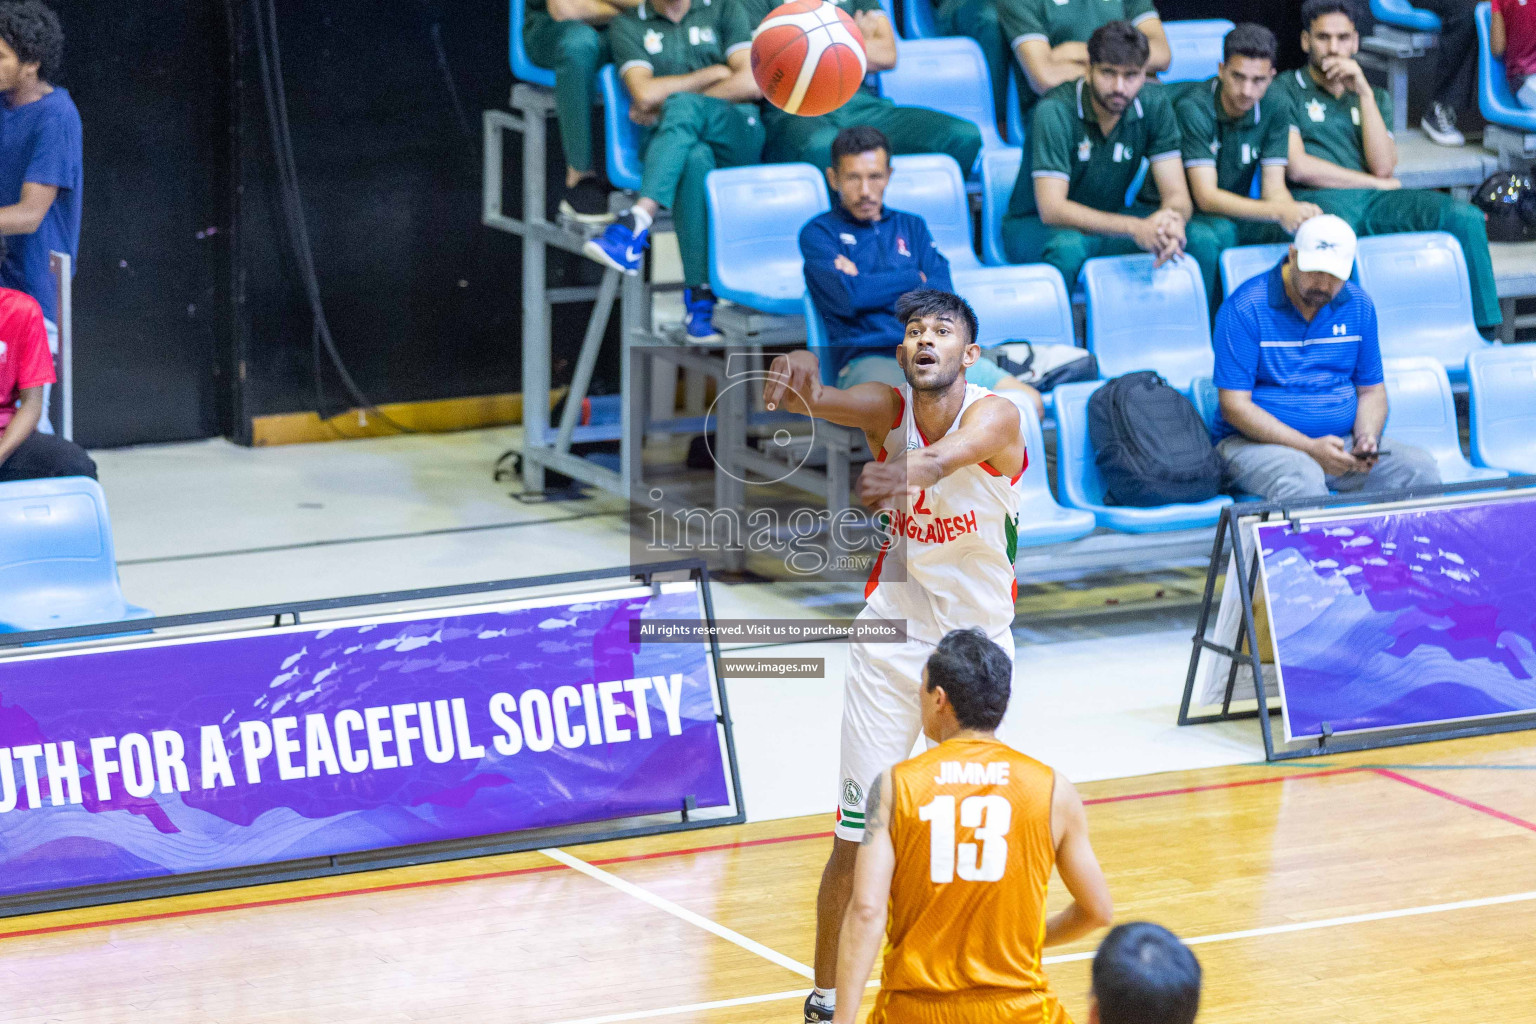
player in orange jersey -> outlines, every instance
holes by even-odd
[[[1071,1024],[1042,969],[1042,947],[1074,940],[1111,923],[1112,904],[1105,879],[1089,842],[1084,807],[1071,782],[995,738],[1010,696],[1012,667],[1006,654],[978,629],[945,634],[923,669],[920,709],[924,733],[939,745],[882,773],[871,787],[864,837],[857,856],[853,894],[842,927],[838,959],[835,1024],[853,1024],[889,918],[889,939],[880,992],[869,1024],[967,1024],[978,1021],[1005,1021],[1011,1024]],[[1054,865],[1075,901],[1048,918],[1044,900]]]

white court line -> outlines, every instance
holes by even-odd
[[[814,978],[811,968],[749,938],[577,858],[560,849],[546,848],[539,852],[562,864],[711,933],[807,979]],[[631,1016],[614,1019],[636,1019]]]
[[[1186,938],[1182,939],[1186,945],[1198,945],[1328,928],[1536,900],[1536,890],[1519,893],[1287,924]],[[701,1003],[630,1012],[558,1022],[558,1024],[619,1024],[623,1022],[798,998],[804,999],[805,989]],[[1048,965],[1088,960],[1095,955],[1094,951],[1043,957],[1043,964]],[[665,909],[675,906],[648,893],[640,897]],[[623,888],[629,885],[615,878],[611,883]],[[553,856],[561,851],[542,851]],[[709,923],[711,932],[720,927]],[[683,914],[691,913],[677,908]]]

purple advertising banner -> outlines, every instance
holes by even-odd
[[[1536,498],[1526,497],[1309,520],[1296,532],[1286,523],[1258,526],[1263,580],[1279,678],[1287,739],[1321,736],[1325,722],[1334,733],[1417,726],[1536,711]]]
[[[730,804],[709,647],[702,643],[631,643],[631,619],[704,619],[698,583],[607,590],[600,593],[182,640],[150,641],[88,651],[32,654],[0,660],[0,896],[246,866],[680,810],[690,795],[700,809]]]

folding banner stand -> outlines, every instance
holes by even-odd
[[[1180,726],[1258,718],[1267,761],[1272,761],[1536,728],[1536,715],[1516,715],[1455,725],[1437,725],[1391,729],[1340,738],[1325,729],[1321,738],[1277,745],[1269,716],[1280,708],[1266,697],[1261,645],[1249,639],[1255,637],[1254,589],[1258,581],[1260,550],[1249,545],[1246,531],[1256,524],[1289,521],[1293,527],[1323,511],[1357,512],[1368,509],[1434,506],[1441,497],[1478,493],[1505,492],[1536,487],[1536,476],[1518,476],[1501,480],[1477,481],[1413,491],[1264,503],[1239,503],[1225,508],[1218,523],[1178,719]],[[1229,567],[1236,578],[1225,581],[1227,586],[1236,586],[1241,609],[1235,637],[1227,644],[1214,637],[1213,608],[1218,579]],[[1227,676],[1217,711],[1192,712],[1203,654],[1228,659]],[[1253,684],[1252,696],[1238,693],[1240,671],[1247,668]],[[1252,708],[1233,709],[1233,702],[1255,702]]]
[[[718,643],[711,635],[705,655],[714,686],[715,712],[728,803],[701,816],[692,796],[683,798],[674,811],[517,831],[451,838],[411,845],[385,846],[194,872],[162,874],[100,884],[17,893],[0,900],[0,917],[14,915],[463,858],[698,829],[746,821],[727,696]],[[628,581],[653,589],[674,581],[696,582],[703,620],[712,626],[715,621],[707,568],[701,560],[691,559],[537,577],[185,614],[117,623],[103,623],[0,636],[0,655],[37,656],[39,644],[121,639],[130,646],[201,639],[220,632],[250,633],[265,627],[321,626],[337,617],[323,614],[370,607],[389,615],[453,613],[470,603],[490,601],[533,588],[548,588],[551,598],[578,599],[584,594]],[[185,627],[210,626],[215,629],[189,633]],[[596,588],[575,587],[590,581]]]

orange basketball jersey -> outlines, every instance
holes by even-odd
[[[1045,898],[1056,855],[1050,826],[1054,776],[1050,768],[995,740],[952,739],[892,768],[888,825],[897,860],[891,888],[888,948],[873,1022],[974,1019],[979,1003],[1006,1003],[1009,1024],[1070,1024],[1043,971],[1041,961],[1046,925]]]

